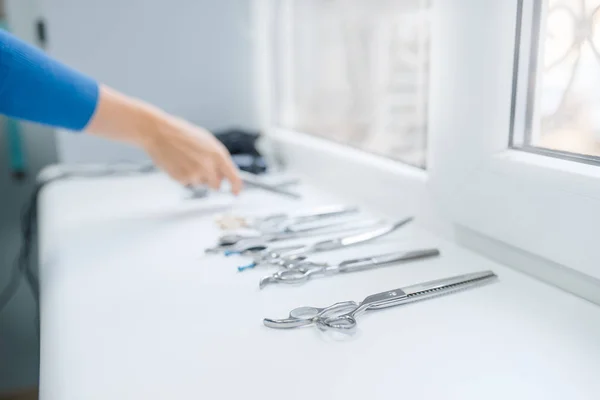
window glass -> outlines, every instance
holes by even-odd
[[[531,53],[528,65],[526,56],[521,60],[519,68],[523,70],[529,68],[529,78],[519,81],[517,91],[517,99],[519,91],[528,91],[526,104],[516,105],[527,107],[528,111],[525,117],[528,121],[523,129],[518,128],[519,120],[514,121],[513,146],[535,151],[539,150],[551,154],[592,161],[597,161],[600,156],[600,0],[535,0],[533,19],[533,23],[529,24],[525,20],[522,26],[532,27],[530,47]]]
[[[421,0],[282,0],[278,2],[276,17],[277,113],[278,124],[286,128],[320,136],[374,153],[417,166],[426,167],[427,102],[429,63],[429,16],[430,2]]]

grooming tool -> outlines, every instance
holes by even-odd
[[[199,186],[195,185],[186,185],[185,188],[189,190],[191,199],[198,199],[207,197],[209,193],[209,187],[202,185]],[[285,187],[299,183],[298,179],[292,179],[294,180],[289,180],[270,185],[269,186],[274,190],[281,190],[285,191]],[[259,186],[254,182],[252,182],[242,179],[242,180],[247,188],[259,188],[264,189],[263,187]]]
[[[308,261],[299,264],[277,272],[260,280],[259,287],[261,289],[270,284],[282,283],[289,284],[296,284],[303,283],[316,276],[329,276],[344,273],[361,271],[373,269],[396,263],[438,256],[440,253],[438,249],[425,249],[423,250],[416,250],[399,252],[348,260],[332,265],[325,263],[315,263]]]
[[[307,223],[351,214],[358,213],[358,207],[339,205],[334,206],[329,206],[319,207],[305,213],[291,215],[284,213],[279,213],[257,218],[249,218],[230,216],[223,216],[216,222],[223,228],[230,229],[243,227],[255,230],[264,233],[275,233],[282,232],[287,227],[303,223]]]
[[[360,233],[328,240],[321,241],[313,244],[291,248],[276,248],[272,249],[267,246],[258,246],[246,249],[242,251],[230,253],[233,254],[252,255],[254,261],[248,265],[237,267],[241,271],[252,268],[263,263],[270,263],[285,267],[292,261],[309,254],[335,250],[352,246],[368,242],[385,236],[397,230],[401,227],[411,222],[414,218],[410,217],[397,222],[381,227],[368,230]],[[295,263],[290,264],[295,266]]]
[[[497,278],[496,274],[491,271],[484,271],[441,279],[392,290],[368,296],[360,303],[353,307],[350,302],[337,303],[329,307],[321,309],[312,307],[302,307],[292,310],[288,318],[282,319],[271,319],[265,318],[263,322],[265,326],[277,329],[285,329],[311,325],[315,325],[322,330],[331,330],[348,333],[352,333],[357,325],[356,318],[365,312],[371,310],[377,310],[396,306],[452,293],[461,290],[475,287],[485,283],[488,283]]]
[[[296,328],[316,324],[319,319],[331,317],[341,314],[351,312],[359,307],[359,304],[354,301],[346,301],[337,303],[325,308],[308,307],[299,307],[292,310],[289,314],[288,318],[275,320],[269,319],[264,319],[264,324],[269,327],[279,329],[283,329]]]
[[[219,245],[234,245],[243,240],[260,238],[266,241],[284,240],[290,238],[297,237],[317,231],[321,230],[336,229],[340,227],[355,226],[360,228],[369,227],[376,224],[382,224],[381,220],[367,219],[369,220],[361,219],[360,220],[353,219],[349,220],[337,220],[316,225],[314,224],[300,224],[287,226],[280,232],[265,233],[255,232],[243,234],[237,233],[225,234],[219,237]]]
[[[382,224],[382,221],[370,219],[371,220],[343,221],[316,226],[302,227],[288,227],[284,232],[278,233],[253,235],[227,234],[220,237],[218,245],[214,247],[206,249],[206,253],[225,252],[228,254],[236,254],[251,248],[262,247],[267,247],[269,243],[307,237],[340,233],[369,228]]]
[[[276,188],[284,188],[296,185],[300,183],[300,180],[296,178],[286,180],[282,181],[269,185]],[[249,187],[262,188],[256,184],[247,180],[243,180],[245,185]]]
[[[240,170],[239,173],[244,184],[267,191],[278,194],[286,196],[291,198],[298,199],[303,197],[298,193],[290,191],[280,185],[270,184],[261,181],[257,175],[251,174]]]

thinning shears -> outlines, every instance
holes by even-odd
[[[278,329],[287,329],[315,325],[322,330],[330,330],[348,333],[352,333],[357,325],[356,318],[367,311],[383,309],[435,297],[452,293],[462,290],[472,288],[494,280],[498,277],[493,271],[483,271],[436,280],[387,291],[368,296],[360,303],[349,301],[337,303],[325,308],[307,307],[300,307],[291,311],[287,319],[272,319],[266,318],[262,321],[266,327]]]

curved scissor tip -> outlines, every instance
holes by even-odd
[[[276,283],[276,280],[272,277],[274,276],[266,276],[261,279],[259,283],[259,289],[263,290],[262,289],[270,284]]]
[[[310,325],[314,322],[309,319],[300,319],[292,318],[280,319],[276,319],[264,318],[263,323],[266,327],[277,329],[289,329],[296,328],[304,326]]]

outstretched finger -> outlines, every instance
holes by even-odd
[[[219,159],[219,167],[217,167],[230,183],[232,192],[236,195],[239,194],[243,186],[242,181],[237,168],[233,163],[231,159],[227,154],[223,154]]]
[[[218,190],[219,189],[221,184],[221,180],[219,176],[220,175],[217,168],[215,164],[211,163],[207,166],[206,171],[206,179],[208,186],[214,190]]]

